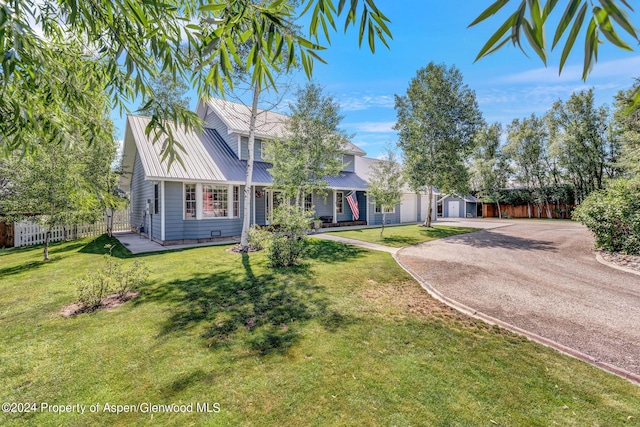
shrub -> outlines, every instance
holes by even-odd
[[[248,234],[248,243],[250,250],[258,251],[264,249],[267,243],[270,236],[270,233],[263,229],[258,225],[254,225],[249,228]]]
[[[573,212],[572,218],[584,224],[594,234],[596,247],[604,250],[635,255],[640,255],[640,181],[620,179],[610,182],[606,189],[591,193]]]
[[[123,263],[114,259],[111,256],[105,255],[105,264],[100,270],[86,275],[80,280],[75,283],[78,293],[78,298],[79,302],[84,303],[87,308],[94,309],[99,306],[103,298],[112,293],[117,293],[120,297],[124,296],[127,292],[135,290],[146,281],[149,273],[148,268],[142,263],[136,260],[129,269],[125,269]]]
[[[98,272],[90,273],[76,283],[76,285],[78,292],[78,298],[79,302],[84,303],[86,307],[92,309],[98,307],[104,297],[110,293],[111,285],[111,278],[104,274],[104,270]]]
[[[134,291],[146,281],[149,273],[148,268],[144,264],[137,260],[136,259],[129,269],[124,270],[122,264],[117,264],[114,270],[112,270],[113,288],[112,290],[117,293],[121,297],[130,291]]]
[[[291,206],[287,204],[283,204],[273,210],[273,220],[274,224],[277,228],[276,232],[272,233],[269,244],[268,257],[273,267],[285,267],[297,264],[300,257],[304,254],[305,246],[304,240],[309,229],[309,213],[297,206]]]

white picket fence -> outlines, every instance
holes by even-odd
[[[108,215],[105,213],[103,220],[92,224],[82,224],[63,226],[56,226],[51,229],[49,241],[52,242],[64,240],[72,240],[92,236],[100,235],[107,232],[107,227]],[[46,242],[46,229],[38,224],[29,220],[25,220],[14,224],[14,247],[42,244]],[[129,210],[123,210],[114,212],[113,219],[112,231],[129,231],[130,227]]]

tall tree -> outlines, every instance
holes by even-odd
[[[432,196],[434,186],[445,192],[454,192],[467,193],[469,189],[469,177],[464,161],[473,149],[473,136],[482,122],[482,117],[477,104],[475,93],[464,84],[461,72],[454,65],[448,68],[444,65],[431,62],[424,68],[420,69],[410,83],[405,96],[395,95],[395,107],[398,118],[395,128],[399,134],[399,145],[403,154],[405,175],[411,188],[416,192],[427,189],[429,201],[424,226],[431,227]]]
[[[383,215],[380,237],[382,238],[386,221],[386,214],[388,210],[392,210],[396,205],[400,203],[402,196],[402,189],[404,182],[402,169],[397,160],[397,156],[395,152],[388,147],[380,160],[372,165],[369,176],[367,194],[374,201],[377,206],[381,206]]]
[[[572,94],[566,102],[559,100],[555,102],[548,114],[548,120],[550,127],[550,153],[556,155],[558,159],[558,164],[566,179],[574,185],[577,202],[583,201],[591,191],[602,189],[608,170],[612,168],[615,160],[610,157],[618,151],[617,143],[609,138],[608,126],[609,122],[609,113],[607,108],[603,106],[599,107],[595,106],[593,89]]]
[[[495,123],[489,126],[479,129],[475,137],[475,143],[476,147],[472,156],[470,168],[472,190],[474,190],[483,202],[496,203],[498,209],[499,217],[502,217],[500,205],[504,198],[504,193],[503,191],[506,187],[510,169],[507,157],[501,149],[500,142],[502,131],[502,127],[499,123]]]
[[[637,79],[632,88],[625,91],[620,91],[615,98],[614,111],[612,123],[613,127],[613,138],[620,144],[621,152],[619,159],[618,165],[630,179],[640,176],[640,109],[635,109],[629,114],[626,113],[633,102],[634,93],[640,90],[640,79]]]
[[[291,111],[290,119],[286,122],[286,134],[279,138],[265,145],[265,152],[272,165],[270,172],[273,178],[273,187],[282,190],[287,197],[295,198],[296,205],[303,207],[305,195],[313,193],[325,194],[328,188],[327,177],[337,176],[343,167],[342,159],[349,137],[339,126],[344,116],[340,114],[339,103],[331,96],[323,94],[322,87],[312,82],[297,91],[295,95],[295,102],[289,106]]]
[[[325,48],[320,43],[329,42],[330,31],[335,31],[338,16],[344,17],[345,31],[352,25],[359,25],[358,39],[360,43],[366,38],[372,52],[378,40],[386,45],[391,34],[387,26],[388,20],[372,1],[340,1],[337,8],[328,0],[302,0],[302,14],[311,17],[306,37],[288,33],[289,21],[281,12],[287,8],[293,17],[294,1],[266,1],[244,0],[205,2],[194,0],[136,1],[20,0],[4,5],[0,18],[0,45],[3,55],[0,77],[0,115],[0,148],[24,148],[33,145],[30,134],[63,133],[65,126],[56,120],[50,120],[45,131],[42,123],[38,92],[49,91],[48,101],[54,107],[60,100],[73,101],[75,113],[84,109],[92,101],[68,82],[78,73],[43,73],[43,66],[50,67],[55,64],[65,71],[65,55],[90,55],[94,60],[94,70],[83,70],[81,74],[94,72],[97,85],[110,94],[113,105],[125,109],[127,103],[141,95],[145,104],[153,101],[155,94],[150,88],[150,78],[165,73],[175,80],[183,78],[193,83],[200,97],[205,97],[223,89],[224,81],[231,83],[234,62],[246,65],[235,49],[240,39],[243,43],[249,36],[258,41],[250,56],[250,70],[253,80],[260,86],[271,79],[271,69],[301,64],[310,77],[315,60],[323,61],[317,53]],[[170,162],[179,159],[170,123],[192,127],[200,125],[198,116],[178,104],[155,110],[161,114],[153,115],[147,131],[157,141],[163,141],[163,152]],[[70,53],[64,45],[70,42],[83,44],[83,50]],[[9,118],[22,118],[19,124],[10,124]]]
[[[544,189],[548,183],[548,142],[549,136],[544,119],[532,114],[529,118],[514,119],[508,127],[507,142],[503,150],[512,161],[515,167],[516,177],[520,184],[531,191],[539,210],[546,204],[548,217],[551,217],[551,213]],[[529,204],[529,217],[531,217],[531,208]]]

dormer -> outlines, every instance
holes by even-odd
[[[230,148],[240,160],[246,160],[248,156],[248,150],[249,122],[252,108],[243,104],[233,102],[218,98],[210,98],[205,101],[201,100],[198,104],[197,113],[205,122],[205,127],[215,129],[225,141]],[[255,161],[269,162],[263,155],[264,146],[271,140],[281,137],[285,134],[288,116],[268,110],[258,109],[256,126],[254,152]],[[342,160],[344,172],[355,172],[355,156],[366,156],[365,152],[350,142],[347,142]]]

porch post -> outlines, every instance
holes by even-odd
[[[335,189],[333,192],[333,223],[337,223],[337,192]]]
[[[160,193],[161,213],[160,211],[161,218],[161,239],[164,243],[165,239],[165,182],[164,180],[160,183],[161,187],[160,189]]]
[[[252,185],[252,195],[253,193],[252,200],[252,224],[256,225],[256,218],[255,220],[256,214],[256,186],[254,185]]]

